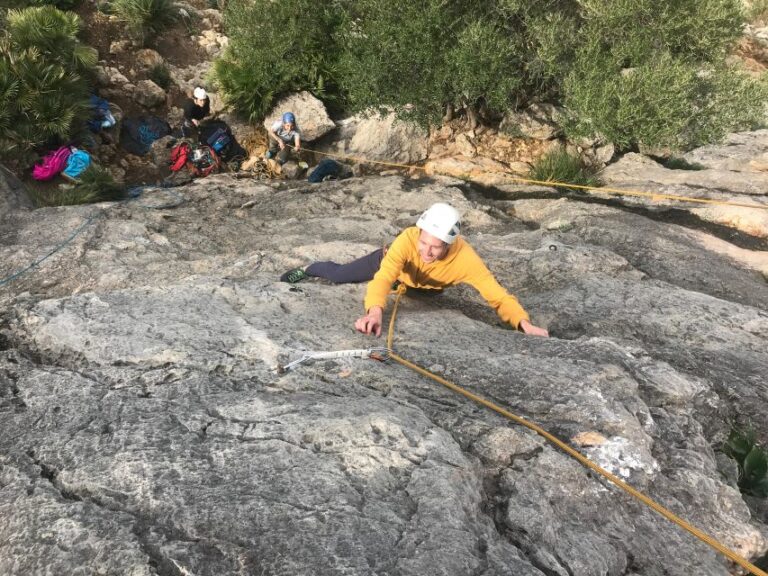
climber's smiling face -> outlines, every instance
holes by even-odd
[[[422,230],[420,233],[417,244],[418,253],[424,263],[431,263],[444,258],[447,253],[449,248],[449,244]]]

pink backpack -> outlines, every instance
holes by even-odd
[[[32,175],[34,179],[42,181],[50,180],[65,169],[67,165],[67,161],[70,154],[70,147],[64,146],[44,156],[40,164],[35,165],[33,169]]]

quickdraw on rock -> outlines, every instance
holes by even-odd
[[[344,358],[355,358],[372,359],[382,361],[389,359],[390,349],[382,347],[375,347],[377,348],[356,349],[322,352],[308,352],[298,359],[276,368],[278,374],[284,374],[302,364],[310,361],[335,359]]]

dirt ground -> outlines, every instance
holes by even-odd
[[[178,67],[185,67],[203,62],[210,58],[193,37],[200,33],[200,22],[181,19],[157,37],[145,39],[143,43],[131,37],[123,23],[114,16],[100,11],[93,0],[84,0],[75,11],[82,20],[81,41],[97,50],[100,64],[120,70],[133,84],[150,78],[149,70],[145,70],[134,61],[135,51],[140,48],[149,48],[158,52],[166,63]],[[119,107],[124,117],[151,115],[167,118],[171,107],[181,107],[189,96],[181,91],[174,82],[170,81],[166,90],[168,98],[164,107],[148,110],[141,106],[128,94],[113,93],[108,96],[108,100]],[[109,146],[110,139],[115,145],[113,153],[105,154],[108,160],[102,159],[101,166],[119,165],[122,160],[130,155],[119,146],[119,126],[100,135],[86,136],[85,142],[77,139],[72,144],[81,144],[85,149],[92,150],[97,156],[104,152],[104,145]],[[58,191],[73,184],[59,176],[48,182],[34,181],[29,170],[20,175],[32,195],[42,204],[55,203]],[[140,170],[126,170],[125,185],[154,184],[167,176],[167,171],[157,170],[150,164]],[[112,42],[129,41],[132,46],[116,54],[109,53]],[[208,7],[206,1],[192,0],[189,4],[200,10]],[[97,144],[96,148],[92,148],[93,142]]]

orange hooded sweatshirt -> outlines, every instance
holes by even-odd
[[[386,307],[387,298],[395,279],[409,287],[424,289],[440,289],[457,284],[466,283],[474,287],[503,320],[517,328],[522,320],[529,320],[529,316],[515,297],[509,294],[497,281],[473,249],[461,236],[450,247],[444,258],[430,263],[424,263],[419,255],[417,245],[421,230],[413,225],[400,233],[387,251],[378,271],[368,285],[364,303],[366,312],[373,306]]]

